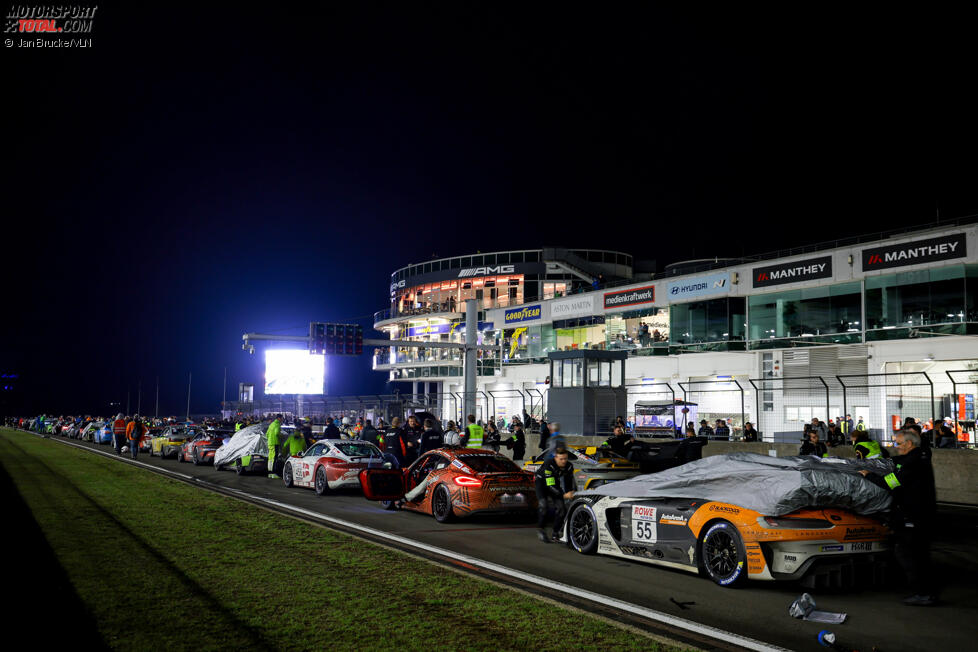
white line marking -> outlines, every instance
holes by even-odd
[[[568,585],[453,551],[387,532],[252,494],[242,490],[219,485],[187,475],[127,458],[122,458],[125,462],[135,464],[158,473],[173,475],[192,480],[199,485],[238,493],[253,501],[257,501],[312,518],[447,558],[463,562],[523,581],[528,581],[550,589],[604,605],[614,607],[675,628],[691,632],[760,652],[786,652],[787,648],[783,648],[709,626],[584,589]],[[68,441],[51,438],[52,440],[113,459],[119,459],[119,456]]]

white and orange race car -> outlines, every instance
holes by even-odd
[[[872,468],[873,461],[852,461],[793,458],[772,459],[743,453],[705,459],[662,473],[616,482],[576,496],[569,507],[562,540],[581,553],[613,556],[700,573],[722,586],[734,586],[746,580],[795,580],[812,588],[838,588],[879,583],[886,572],[889,530],[881,520],[889,503],[889,495],[858,475],[858,468]]]
[[[302,455],[289,457],[285,462],[282,475],[286,487],[302,487],[314,489],[318,495],[324,495],[330,491],[347,488],[360,488],[359,473],[365,469],[382,469],[390,466],[380,449],[370,442],[357,440],[326,439],[318,441],[307,449]]]

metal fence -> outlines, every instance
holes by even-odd
[[[816,418],[827,423],[832,416],[832,389],[825,378],[814,376],[809,377],[748,379],[754,390],[757,421],[754,425],[758,431],[760,440],[764,441],[786,443],[800,442],[805,424]]]
[[[900,428],[908,417],[912,417],[922,424],[933,421],[935,417],[933,382],[925,371],[835,376],[842,387],[843,413],[852,414],[855,421],[862,420],[873,439],[885,443],[892,441],[894,431]]]
[[[742,439],[743,427],[747,419],[744,387],[736,379],[711,381],[693,381],[677,383],[683,393],[683,400],[688,403],[696,403],[699,421],[706,420],[711,427],[715,425],[716,420],[723,419],[729,428],[733,439]]]

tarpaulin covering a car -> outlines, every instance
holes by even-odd
[[[870,514],[885,511],[890,508],[891,498],[889,492],[868,481],[857,472],[864,469],[888,474],[893,468],[893,463],[885,459],[860,460],[816,457],[812,456],[778,458],[743,452],[708,457],[670,469],[608,484],[579,494],[635,498],[693,498],[734,504],[771,516],[780,516],[805,507],[830,507],[847,509],[859,514]]]
[[[237,432],[215,452],[214,462],[215,467],[229,464],[247,455],[259,455],[267,457],[268,451],[267,440],[265,434],[265,427],[260,424],[257,424],[243,428]]]

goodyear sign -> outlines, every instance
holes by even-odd
[[[439,324],[409,327],[407,335],[411,337],[429,335],[449,334],[451,330],[451,324]]]
[[[537,320],[541,318],[542,309],[540,304],[532,305],[505,311],[504,316],[504,323],[507,324],[521,323],[534,320]]]

